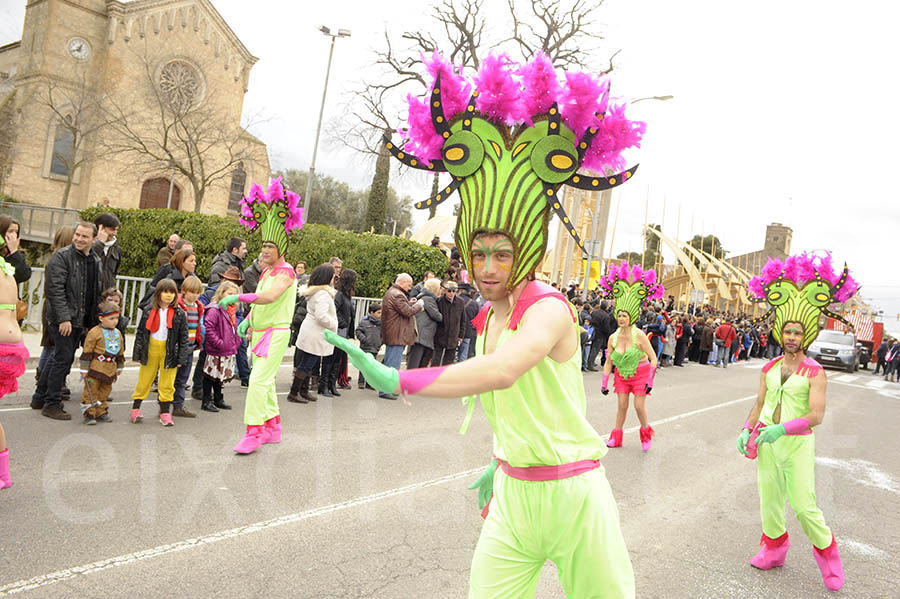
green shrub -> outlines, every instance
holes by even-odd
[[[429,270],[439,274],[446,271],[448,260],[440,250],[401,238],[339,230],[324,225],[309,224],[291,236],[287,259],[293,264],[302,259],[309,265],[308,271],[335,255],[344,260],[344,267],[354,269],[359,275],[356,292],[358,296],[381,297],[399,272],[407,272],[417,281]],[[84,220],[91,221],[103,212],[113,212],[122,223],[119,235],[124,257],[118,274],[126,276],[152,277],[158,268],[156,258],[158,251],[173,232],[193,243],[198,259],[197,275],[206,282],[213,258],[223,250],[231,237],[241,237],[247,240],[248,250],[245,267],[259,254],[260,240],[257,234],[248,234],[235,217],[224,217],[163,209],[144,210],[92,207],[81,212]]]

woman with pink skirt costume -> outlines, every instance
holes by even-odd
[[[22,334],[16,320],[17,283],[14,278],[15,269],[0,257],[0,398],[10,393],[15,393],[18,389],[18,377],[25,372],[25,362],[29,355],[22,339]],[[5,431],[0,423],[0,490],[12,485],[9,469],[9,450],[6,445]]]

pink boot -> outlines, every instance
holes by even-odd
[[[7,447],[3,452],[0,452],[0,489],[6,488],[12,486],[9,469],[9,451]]]
[[[140,409],[132,409],[130,416],[130,421],[133,423],[138,423],[142,422],[142,415]]]
[[[238,444],[233,449],[236,453],[249,454],[260,448],[263,442],[263,438],[265,434],[265,430],[264,426],[256,425],[248,425],[244,436]]]
[[[841,588],[844,582],[844,577],[841,560],[836,542],[832,536],[832,542],[830,546],[821,550],[813,546],[815,559],[821,572],[824,584],[828,590],[837,590]],[[2,475],[2,466],[0,466],[0,475]]]
[[[264,422],[264,432],[262,440],[262,444],[271,443],[280,443],[282,439],[282,431],[280,415],[278,415]]]
[[[646,428],[640,428],[639,432],[641,441],[642,450],[646,452],[650,449],[652,442],[652,438],[655,432],[649,424]]]
[[[787,531],[786,533],[775,539],[770,538],[763,534],[760,541],[761,549],[759,553],[750,560],[751,565],[759,569],[766,570],[783,566],[785,561],[786,555],[790,545]]]
[[[610,436],[606,444],[609,448],[621,447],[623,442],[623,429],[613,429],[610,434]]]
[[[171,413],[160,413],[159,418],[161,424],[165,427],[169,427],[174,426],[174,422]]]

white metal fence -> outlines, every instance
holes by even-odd
[[[41,316],[44,299],[44,280],[45,268],[33,267],[30,280],[19,285],[19,295],[29,308],[23,324],[34,330],[41,330]],[[123,315],[130,317],[130,322],[128,330],[132,331],[138,326],[140,314],[138,304],[147,291],[151,279],[139,277],[118,276],[116,286],[122,292],[124,304],[122,308]],[[353,328],[367,315],[369,304],[374,303],[380,303],[382,298],[372,298],[354,297],[355,313]]]

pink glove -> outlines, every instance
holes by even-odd
[[[238,296],[239,301],[243,303],[248,303],[246,304],[252,303],[258,299],[258,295],[254,293],[245,293]]]
[[[649,379],[645,385],[645,390],[646,394],[650,394],[652,390],[656,369],[655,367],[651,367],[651,371]]]
[[[450,366],[433,367],[399,371],[399,383],[401,391],[408,394],[415,394],[432,383],[442,373]]]
[[[603,374],[602,380],[601,393],[604,395],[608,395],[609,391],[608,387],[608,383],[610,376],[609,374]]]
[[[787,422],[783,423],[786,435],[800,435],[806,432],[810,427],[810,421],[804,418],[797,418],[799,419],[794,419]]]

